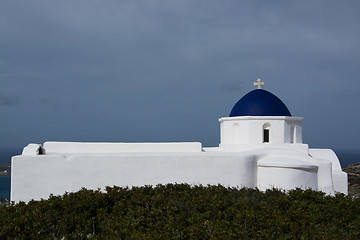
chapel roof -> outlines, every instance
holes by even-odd
[[[292,116],[290,112],[284,103],[276,96],[268,91],[261,89],[259,84],[259,88],[252,91],[248,93],[239,100],[233,107],[229,116],[229,117],[242,116]]]

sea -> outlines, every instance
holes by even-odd
[[[343,167],[359,162],[360,162],[360,152],[336,152],[337,155],[340,160],[342,168]],[[0,198],[10,198],[11,175],[0,175]],[[11,157],[7,159],[3,159],[0,163],[9,163],[10,165],[10,161]]]
[[[11,179],[11,175],[0,175],[0,198],[10,198],[10,189]]]

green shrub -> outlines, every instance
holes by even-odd
[[[320,192],[296,189],[287,193],[274,189],[263,192],[256,189],[238,188],[226,188],[222,186],[190,186],[186,184],[169,184],[163,185],[128,188],[108,187],[105,193],[83,189],[75,193],[67,193],[62,196],[50,196],[49,200],[32,201],[27,204],[23,203],[15,204],[5,207],[0,207],[0,239],[255,239],[360,239],[360,200],[340,194],[333,197]]]

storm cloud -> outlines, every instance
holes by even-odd
[[[219,141],[219,128],[217,119],[227,115],[239,98],[254,88],[253,83],[259,77],[265,82],[265,87],[283,100],[294,116],[305,117],[304,128],[304,141],[314,147],[331,147],[337,149],[358,149],[356,142],[359,127],[354,120],[359,118],[358,72],[360,61],[359,1],[239,1],[191,0],[115,1],[78,0],[74,1],[14,0],[2,2],[0,10],[0,72],[0,104],[9,106],[1,108],[1,141],[4,147],[23,146],[30,142],[42,143],[47,140],[72,141],[200,141],[205,145],[216,146]]]

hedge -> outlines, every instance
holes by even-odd
[[[0,207],[0,239],[360,239],[360,200],[341,194],[334,196],[327,196],[321,192],[297,189],[287,192],[275,189],[262,192],[257,189],[239,188],[228,188],[221,186],[192,186],[185,184],[169,184],[163,185],[128,188],[112,187],[107,187],[106,192],[83,189],[75,193],[67,193],[62,196],[50,196],[49,200],[31,201],[26,204],[22,202],[5,207]]]

